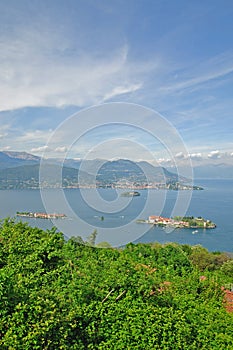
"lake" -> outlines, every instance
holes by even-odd
[[[233,252],[233,180],[199,180],[197,184],[204,187],[204,191],[187,191],[141,190],[139,197],[126,198],[121,196],[123,190],[105,189],[94,190],[90,189],[66,189],[62,191],[53,189],[42,191],[42,198],[39,190],[0,190],[0,218],[14,217],[17,211],[31,211],[35,212],[46,211],[50,213],[65,213],[68,218],[49,220],[26,218],[19,218],[23,221],[27,221],[32,226],[37,226],[44,229],[48,229],[55,226],[68,237],[75,236],[82,236],[85,240],[96,227],[98,232],[97,242],[107,241],[114,246],[120,246],[130,242],[152,242],[157,241],[162,243],[169,242],[187,243],[193,245],[200,244],[212,251],[226,251]],[[186,215],[201,216],[216,223],[217,228],[208,230],[200,229],[194,234],[193,229],[178,229],[168,232],[164,229],[146,224],[137,224],[136,219],[147,219],[149,215],[174,216],[173,208],[179,197],[179,205],[175,213],[178,214],[187,207]],[[189,206],[187,203],[192,193],[191,200]]]

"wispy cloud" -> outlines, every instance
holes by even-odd
[[[52,131],[51,129],[47,130],[29,130],[23,133],[17,137],[17,141],[20,142],[42,142],[46,143],[48,139],[51,135]]]
[[[108,92],[103,98],[103,102],[108,101],[110,99],[120,95],[126,94],[139,90],[142,86],[144,84],[140,83],[137,83],[139,84],[134,84],[126,86],[119,86],[115,87],[112,91]]]
[[[0,139],[1,139],[7,136],[9,134],[7,133],[0,133]]]
[[[175,78],[172,83],[164,85],[159,89],[163,93],[169,93],[180,92],[184,93],[188,89],[194,89],[199,86],[211,82],[216,79],[225,78],[233,72],[233,52],[225,52],[223,53],[199,63],[194,66],[190,66],[182,71],[178,74],[175,74]]]
[[[22,36],[14,37],[0,38],[0,64],[1,68],[0,79],[0,96],[1,94],[0,107],[1,111],[14,109],[31,106],[47,106],[60,107],[66,105],[76,105],[81,107],[106,101],[111,98],[131,93],[141,88],[143,83],[141,73],[143,65],[137,66],[133,65],[128,58],[128,49],[127,45],[120,47],[113,52],[100,56],[94,52],[77,51],[75,55],[69,53],[72,51],[72,46],[64,51],[62,48],[57,49],[57,38],[45,36],[43,32],[39,36],[38,32],[27,35],[23,32]]]
[[[110,101],[124,101],[141,104],[157,110],[175,126],[185,142],[192,161],[220,161],[230,158],[229,154],[232,149],[232,93],[233,75],[232,26],[232,11],[216,4],[188,4],[183,0],[176,6],[156,2],[147,7],[141,2],[132,8],[129,4],[121,3],[121,5],[110,2],[103,4],[88,1],[82,2],[71,0],[69,7],[61,2],[48,5],[41,2],[20,1],[14,0],[10,3],[0,2],[0,115],[1,119],[0,132],[1,147],[41,151],[46,144],[51,133],[63,120],[81,108]],[[128,139],[138,141],[156,151],[158,146],[135,130]],[[52,152],[61,153],[66,152],[67,145],[61,133],[52,147]],[[76,151],[78,156],[86,152],[92,147],[92,143],[83,141]],[[209,24],[208,20],[220,23],[216,33]],[[170,157],[162,153],[157,158],[165,162]],[[104,133],[98,130],[98,141],[105,140]],[[186,156],[177,154],[176,160],[185,161]],[[45,114],[37,107],[48,107]]]
[[[48,140],[51,134],[51,130],[21,130],[13,129],[15,130],[11,130],[7,136],[1,139],[1,148],[4,149],[9,148],[13,150],[24,150],[30,152],[35,152],[42,151],[47,148],[45,148]]]

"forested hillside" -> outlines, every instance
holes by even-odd
[[[0,231],[0,348],[29,350],[34,349],[118,349],[149,349],[211,349],[233,349],[233,313],[227,312],[224,302],[224,291],[222,287],[228,288],[233,282],[233,261],[225,253],[211,253],[199,246],[194,247],[173,244],[161,245],[157,243],[148,245],[142,244],[130,244],[124,249],[97,249],[88,243],[81,245],[76,238],[65,241],[62,234],[53,229],[48,231],[30,227],[26,224],[8,219],[1,223]]]

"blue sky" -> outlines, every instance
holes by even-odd
[[[139,104],[157,111],[176,128],[195,164],[210,163],[225,163],[232,164],[233,160],[233,97],[233,3],[229,0],[200,1],[114,0],[90,0],[26,1],[11,0],[0,3],[0,149],[25,151],[40,155],[45,149],[50,156],[58,156],[67,151],[67,142],[66,135],[54,149],[45,148],[52,133],[73,114],[91,106],[111,102],[123,102]],[[139,130],[109,125],[107,129],[97,129],[82,137],[68,154],[74,157],[85,157],[90,150],[106,141],[110,142],[108,147],[100,148],[103,152],[103,156],[110,158],[127,156],[133,159],[149,159],[143,151],[143,147],[149,148],[151,152],[161,164],[169,164],[169,156],[163,152],[156,141],[152,142],[151,137]],[[182,152],[177,152],[176,158],[180,161],[186,157]],[[120,138],[125,140],[118,143],[116,155],[116,140]],[[114,123],[114,118],[109,114],[109,123]]]

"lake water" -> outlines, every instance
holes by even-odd
[[[67,189],[63,191],[53,190],[44,190],[41,196],[40,190],[8,190],[0,191],[0,218],[14,217],[17,211],[42,211],[62,213],[67,214],[67,219],[47,220],[39,219],[21,218],[22,221],[27,221],[30,225],[48,229],[55,226],[68,237],[75,236],[81,236],[85,239],[96,227],[98,232],[97,242],[108,241],[114,246],[120,246],[129,242],[152,242],[157,241],[162,243],[169,242],[187,243],[192,245],[200,244],[212,251],[226,251],[233,252],[233,180],[199,180],[197,184],[204,187],[205,191],[193,191],[190,203],[187,208],[187,197],[191,194],[184,191],[167,191],[161,190],[139,191],[141,196],[130,198],[120,196],[122,190],[117,191],[110,189],[101,189],[97,191],[90,189],[81,190],[77,189]],[[199,230],[194,234],[192,229],[178,229],[168,232],[162,228],[155,227],[145,224],[136,223],[137,218],[146,219],[151,215],[172,216],[174,206],[179,195],[179,204],[178,213],[183,203],[187,210],[186,215],[201,216],[211,220],[217,224],[217,228],[212,230]]]

